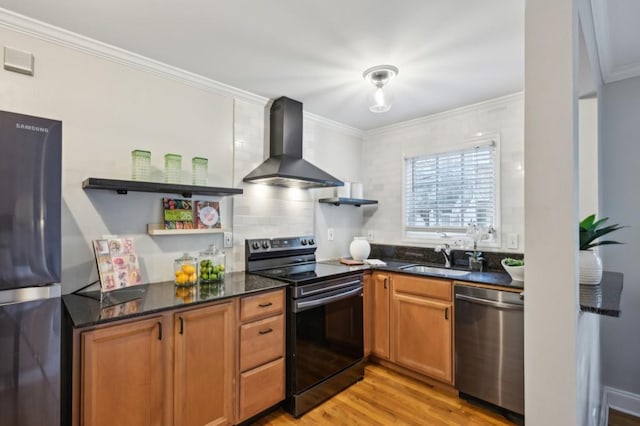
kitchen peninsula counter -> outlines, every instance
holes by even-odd
[[[73,327],[82,328],[119,320],[133,318],[163,311],[217,301],[279,288],[286,287],[288,283],[242,272],[227,273],[223,282],[189,287],[176,287],[172,281],[138,285],[102,294],[102,303],[100,291],[95,291],[64,295],[62,299]]]

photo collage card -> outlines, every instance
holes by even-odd
[[[100,281],[101,289],[104,292],[136,285],[142,283],[142,279],[138,260],[134,245],[133,239],[129,238],[113,238],[105,239],[93,240],[93,244]]]

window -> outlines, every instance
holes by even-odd
[[[455,233],[464,233],[468,224],[474,222],[480,227],[497,227],[497,192],[496,187],[497,175],[496,144],[493,140],[475,144],[471,147],[442,153],[405,158],[404,217],[405,233],[434,233],[438,232]]]

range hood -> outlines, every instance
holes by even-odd
[[[280,97],[273,102],[270,112],[270,157],[261,164],[244,178],[244,182],[259,183],[287,187],[306,188],[343,186],[343,182],[320,169],[302,158],[302,142],[303,128],[302,103],[286,97]]]

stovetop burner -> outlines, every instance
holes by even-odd
[[[353,273],[352,269],[345,265],[340,265],[326,264],[313,262],[308,264],[254,271],[253,273],[271,278],[277,279],[288,282],[297,286],[351,274]]]

